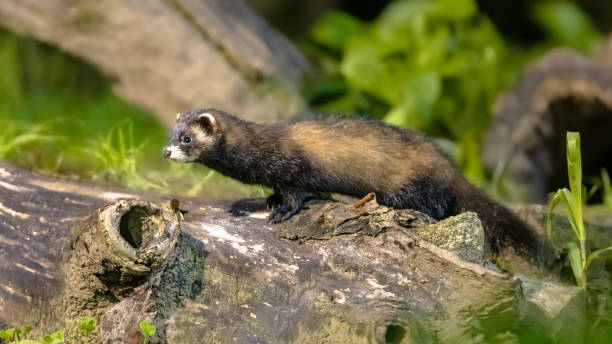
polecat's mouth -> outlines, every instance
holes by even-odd
[[[187,162],[190,160],[189,158],[178,146],[174,145],[169,145],[171,146],[166,146],[163,150],[163,154],[165,158],[178,162]]]

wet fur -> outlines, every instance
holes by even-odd
[[[192,156],[193,160],[216,170],[225,175],[249,184],[259,184],[272,188],[275,192],[268,200],[268,204],[273,210],[269,220],[276,223],[284,221],[299,212],[304,202],[316,192],[333,192],[362,197],[371,191],[375,192],[379,203],[390,207],[416,209],[438,220],[467,211],[477,212],[485,227],[486,248],[489,253],[496,252],[499,248],[510,246],[527,254],[535,254],[542,246],[539,239],[530,228],[506,208],[492,201],[476,188],[468,183],[451,160],[421,134],[379,122],[355,117],[324,117],[291,123],[264,125],[248,122],[215,109],[200,109],[182,114],[177,122],[169,145],[178,143],[181,133],[189,133],[196,140],[188,147],[184,147],[185,154]],[[211,113],[215,118],[215,131],[212,135],[209,127],[197,123],[196,118],[203,113]]]

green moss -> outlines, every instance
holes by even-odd
[[[141,246],[143,233],[151,234],[155,232],[155,228],[161,228],[159,223],[163,223],[159,210],[155,210],[152,214],[146,207],[136,206],[121,217],[120,226],[120,234],[132,247],[137,248]]]
[[[248,304],[251,300],[256,289],[246,281],[241,280],[236,277],[226,273],[211,265],[207,265],[204,271],[203,290],[197,300],[205,304],[216,304],[216,301],[221,300],[218,306],[225,310],[240,309],[242,305]]]
[[[257,327],[257,321],[249,316],[249,311],[241,305],[251,304],[256,289],[247,282],[224,272],[212,265],[205,265],[202,285],[202,290],[194,300],[189,301],[174,314],[167,330],[168,343],[233,343],[231,336],[223,332],[223,326],[217,326],[219,319],[212,320],[207,310],[214,309],[215,317],[224,318],[231,318],[239,313],[244,326]]]
[[[371,336],[363,329],[358,328],[344,321],[342,321],[336,318],[332,318],[323,324],[319,328],[312,330],[308,330],[300,329],[298,336],[292,343],[297,344],[307,344],[311,343],[330,344],[368,344],[372,343]]]
[[[105,20],[103,12],[98,6],[99,6],[97,2],[84,2],[79,5],[76,9],[75,14],[71,18],[71,22],[77,27],[84,30],[90,30],[95,28],[102,24]]]

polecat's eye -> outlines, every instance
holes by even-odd
[[[191,142],[191,138],[188,136],[184,136],[183,138],[183,142],[185,143],[189,143]]]

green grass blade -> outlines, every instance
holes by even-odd
[[[608,207],[612,207],[612,185],[608,172],[605,168],[602,168],[601,171],[602,194],[602,203]]]
[[[575,278],[578,285],[582,287],[586,284],[585,283],[583,272],[583,264],[581,260],[581,256],[579,247],[573,242],[568,242],[567,245],[568,251],[568,255],[570,262],[573,274]]]
[[[548,238],[553,242],[553,225],[552,216],[551,216],[555,207],[557,206],[560,201],[561,194],[561,190],[558,190],[554,195],[550,201],[547,213],[546,222],[546,233]]]
[[[211,169],[204,178],[203,178],[199,181],[193,184],[193,186],[188,190],[186,194],[189,196],[196,196],[203,188],[208,181],[215,173],[215,171]]]
[[[581,240],[585,240],[586,236],[582,219],[582,170],[580,144],[580,134],[577,132],[567,132],[567,152],[568,174],[573,206],[572,210],[579,239]]]
[[[129,122],[128,123],[128,144],[130,148],[134,147],[134,143],[133,136],[134,136],[133,131],[133,125],[131,121]]]
[[[13,141],[13,146],[20,146],[31,143],[36,142],[53,142],[61,140],[62,138],[61,136],[47,135],[38,134],[34,133],[27,133],[17,136]]]
[[[585,269],[586,271],[594,259],[601,255],[601,254],[609,252],[612,252],[612,246],[609,247],[592,252],[591,252],[586,261],[584,270]]]
[[[569,179],[570,189],[579,202],[581,203],[582,181],[581,155],[580,152],[580,136],[578,132],[567,132],[567,153],[568,173]]]
[[[576,237],[579,241],[581,238],[578,222],[576,215],[576,201],[571,192],[566,188],[559,190],[560,194],[560,198],[563,202],[566,208],[566,214]],[[581,207],[580,203],[577,207]]]
[[[121,156],[125,156],[126,152],[126,148],[124,136],[123,127],[119,127],[117,130],[118,140],[118,149]]]
[[[599,178],[593,178],[592,185],[588,192],[586,196],[585,203],[593,196],[595,195],[595,193],[601,189],[602,189],[602,180]]]

